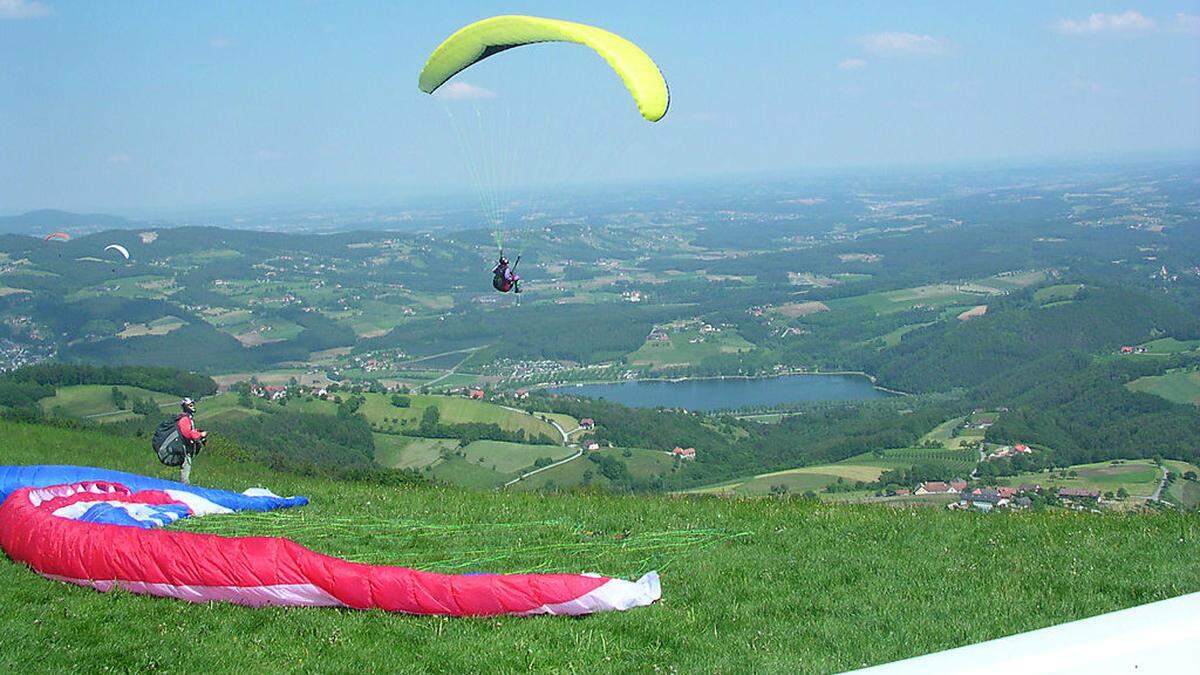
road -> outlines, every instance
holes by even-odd
[[[978,449],[979,455],[978,463],[984,462],[986,458],[984,447],[982,443],[981,443]],[[972,480],[977,480],[978,476],[977,473],[977,464],[976,468],[973,468],[971,473],[969,477]]]
[[[1155,491],[1148,499],[1151,501],[1160,501],[1162,493],[1166,487],[1169,474],[1169,470],[1164,466],[1162,468],[1163,474]]]
[[[450,369],[438,377],[422,385],[422,388],[427,389],[438,382],[453,374],[464,364],[469,360],[478,349],[483,349],[484,347],[470,349],[465,357],[457,363]],[[447,354],[454,353],[459,353],[465,350],[459,350],[456,352],[447,352]]]
[[[576,448],[576,453],[569,457],[540,468],[538,468],[523,474],[505,483],[501,488],[506,488],[518,482],[541,472],[558,466],[577,459],[583,455],[583,449]]]
[[[503,484],[502,489],[541,472],[577,459],[582,456],[584,451],[568,441],[570,435],[582,429],[580,426],[570,431],[564,430],[558,422],[549,418],[544,419],[559,432],[564,446],[576,448],[576,453],[567,458],[522,474],[517,477]],[[532,416],[536,416],[534,413],[514,407],[499,405],[503,409]]]

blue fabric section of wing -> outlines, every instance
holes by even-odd
[[[152,505],[141,504],[137,505],[141,517],[134,517],[126,507],[104,503],[98,503],[88,508],[86,512],[74,520],[85,522],[109,524],[139,527],[145,529],[151,529],[164,526],[189,515],[190,511],[187,507],[180,504]]]
[[[121,484],[134,491],[151,490],[177,490],[191,493],[232,510],[264,511],[306,505],[309,499],[302,496],[288,497],[250,496],[220,489],[198,487],[168,480],[101,468],[64,465],[29,465],[25,466],[0,466],[0,502],[15,490],[25,487],[42,487],[86,481],[104,481]]]

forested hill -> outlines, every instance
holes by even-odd
[[[967,321],[937,323],[907,334],[897,347],[881,353],[865,365],[884,385],[910,392],[940,391],[973,387],[1033,361],[1074,352],[1088,354],[1116,351],[1121,345],[1136,344],[1167,334],[1183,339],[1200,338],[1200,317],[1178,302],[1147,291],[1108,286],[1082,288],[1071,302],[1038,305],[1029,292],[1016,295],[990,306],[986,315]],[[1043,377],[1048,373],[1065,374],[1058,371],[1043,371]]]

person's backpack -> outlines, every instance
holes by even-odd
[[[160,423],[152,436],[152,446],[161,462],[165,465],[175,467],[182,466],[187,453],[187,447],[184,439],[180,436],[178,428],[178,420],[184,415],[177,415]]]
[[[496,273],[493,277],[493,286],[497,291],[506,292],[509,290],[509,283],[502,273]]]

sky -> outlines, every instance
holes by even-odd
[[[493,2],[200,2],[0,0],[0,215],[41,208],[138,213],[239,204],[319,203],[330,200],[396,203],[423,195],[465,192],[492,184],[655,180],[842,167],[1200,155],[1200,2],[1095,1],[923,2]],[[417,74],[429,53],[454,30],[472,21],[507,12],[547,16],[598,25],[637,42],[659,65],[671,86],[671,111],[657,125],[642,121],[619,82],[598,57],[576,45],[542,45],[504,52],[455,77],[457,96],[433,98],[416,89]]]

